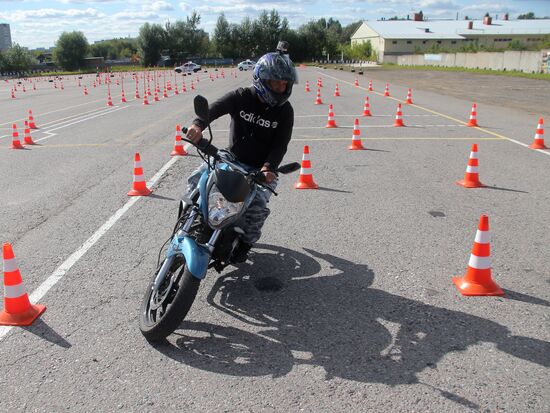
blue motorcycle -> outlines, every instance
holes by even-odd
[[[141,307],[139,320],[141,333],[150,341],[163,340],[175,330],[186,316],[196,296],[201,281],[205,276],[209,268],[213,268],[219,273],[230,264],[232,256],[239,242],[239,237],[245,232],[237,225],[239,219],[249,207],[259,188],[264,188],[277,195],[265,182],[263,173],[258,170],[250,171],[223,157],[221,152],[212,144],[212,132],[208,125],[210,140],[202,138],[196,146],[199,153],[208,166],[199,181],[197,188],[190,194],[180,201],[177,221],[171,236],[161,249],[156,272],[146,291]],[[198,117],[208,121],[208,102],[203,96],[196,96],[194,100],[195,111]],[[300,164],[295,162],[280,167],[272,172],[287,174],[300,169]],[[164,250],[165,256],[161,263],[160,258]]]

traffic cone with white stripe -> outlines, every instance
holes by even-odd
[[[11,149],[24,149],[19,139],[19,135],[18,133],[16,123],[12,124],[12,144]]]
[[[355,78],[354,86],[357,87],[359,86],[358,79],[359,78]]]
[[[348,148],[348,150],[364,150],[366,149],[362,144],[360,137],[359,120],[357,117],[354,122],[354,126],[351,145]]]
[[[88,91],[86,85],[84,86],[83,95],[88,95]]]
[[[337,126],[335,122],[333,109],[333,105],[331,104],[329,104],[328,120],[326,125],[325,128],[336,128]]]
[[[134,94],[135,99],[140,99],[139,89],[139,85],[137,80],[136,79],[135,88],[135,96]]]
[[[4,308],[0,313],[0,325],[9,326],[30,326],[46,309],[46,307],[38,304],[32,305],[25,290],[22,279],[13,251],[11,244],[5,243],[3,247],[4,297]]]
[[[394,124],[392,125],[395,127],[403,127],[405,126],[403,122],[402,115],[402,108],[401,103],[398,103],[397,108],[397,110]]]
[[[316,99],[314,104],[317,105],[323,104],[322,100],[321,99],[321,95],[319,87],[317,90],[317,94]]]
[[[148,95],[147,92],[145,92],[143,98],[143,103],[141,104],[145,105],[149,105],[148,99]]]
[[[306,79],[305,92],[310,92],[309,80],[308,82]]]
[[[386,83],[384,94],[383,96],[388,97],[390,96],[389,89],[389,85],[390,84]]]
[[[540,118],[539,121],[534,139],[533,143],[529,146],[529,148],[534,149],[549,149],[545,146],[544,137],[544,122],[543,118]]]
[[[364,109],[362,115],[363,116],[372,116],[371,112],[370,111],[369,97],[367,96],[366,96],[364,105]]]
[[[339,87],[338,83],[336,83],[334,95],[332,96],[338,97],[340,96]]]
[[[298,182],[295,185],[295,189],[318,189],[318,185],[314,182],[311,170],[311,163],[309,157],[309,148],[306,144],[304,147],[300,173]]]
[[[492,278],[491,260],[490,253],[490,243],[489,220],[488,215],[481,215],[466,274],[462,277],[453,277],[453,282],[463,296],[504,296],[503,290],[496,284]]]
[[[143,177],[143,169],[141,165],[141,161],[139,153],[135,153],[134,163],[133,182],[132,189],[128,192],[127,196],[148,196],[153,192],[147,188],[146,183]]]
[[[471,110],[471,114],[469,120],[469,121],[467,124],[468,127],[478,127],[477,120],[477,104],[475,103],[474,102]]]
[[[121,94],[121,103],[126,103],[127,101],[125,97],[125,94],[124,89],[122,89]]]
[[[29,145],[35,145],[35,143],[32,139],[30,132],[30,128],[28,124],[28,121],[25,121],[24,136],[24,144]]]
[[[412,97],[412,92],[410,88],[408,90],[406,99],[405,104],[413,104]]]
[[[33,115],[32,110],[29,109],[28,112],[28,119],[29,127],[32,129],[38,129],[35,123]]]
[[[369,84],[368,91],[372,91],[374,90],[373,87],[373,83],[371,79],[369,82]]]
[[[467,168],[463,180],[455,182],[458,184],[467,188],[476,188],[485,187],[485,185],[481,183],[479,179],[478,166],[478,149],[477,144],[473,144],[471,150],[470,156],[468,162]]]
[[[181,126],[178,123],[176,126],[176,131],[175,142],[173,150],[170,155],[173,156],[184,156],[188,154],[185,150],[183,145],[182,136]]]

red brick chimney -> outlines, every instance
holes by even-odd
[[[423,13],[421,12],[417,13],[414,13],[413,17],[413,21],[423,21]]]
[[[484,25],[491,25],[492,21],[492,19],[487,13],[484,17],[483,22]]]
[[[468,26],[466,27],[470,30],[474,29],[473,28],[473,21],[468,21]]]
[[[507,12],[504,16],[503,20],[506,21],[510,20],[509,19],[509,16]]]

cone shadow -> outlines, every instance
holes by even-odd
[[[67,341],[47,324],[42,318],[38,318],[32,325],[27,327],[22,327],[26,330],[31,333],[52,343],[64,348],[70,348],[71,344]]]
[[[169,197],[167,197],[153,193],[147,197],[152,198],[163,200],[175,201],[174,200],[176,199]]]
[[[353,193],[352,191],[348,191],[340,190],[324,187],[319,186],[317,189],[321,191],[333,192],[342,193],[349,193],[349,194]]]
[[[502,288],[504,292],[504,298],[507,299],[519,301],[543,306],[550,307],[550,302],[540,298],[509,290]]]
[[[526,191],[513,189],[500,187],[495,186],[491,186],[485,185],[483,188],[495,190],[505,191],[521,193],[525,193],[527,194],[530,192]]]

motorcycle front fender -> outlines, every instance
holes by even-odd
[[[186,236],[179,244],[178,248],[184,255],[187,267],[193,276],[201,280],[205,277],[210,259],[210,254],[207,248],[197,244],[195,240]]]

